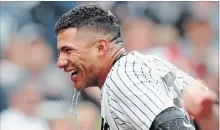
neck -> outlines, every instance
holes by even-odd
[[[106,64],[107,66],[102,68],[100,72],[101,72],[98,79],[98,85],[101,90],[102,86],[104,83],[108,74],[110,71],[113,65],[113,62],[122,54],[126,52],[126,50],[121,46],[116,46],[112,48],[110,48],[110,50],[108,54],[108,62]]]

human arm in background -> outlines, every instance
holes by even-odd
[[[219,117],[218,108],[219,110],[219,105],[216,105],[215,102],[216,97],[215,97],[213,92],[207,89],[205,86],[198,82],[195,82],[188,88],[184,91],[184,106],[190,115],[194,117],[194,119],[199,126],[201,130],[218,130]]]

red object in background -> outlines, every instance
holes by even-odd
[[[181,49],[179,45],[174,43],[175,44],[170,44],[167,48],[165,52],[165,54],[167,58],[170,62],[174,64],[179,68],[193,76],[201,79],[204,79],[206,74],[207,74],[206,66],[202,65],[195,66],[191,60],[186,58],[187,57],[184,57],[181,51]]]
[[[172,45],[168,46],[166,53],[167,57],[170,62],[175,63],[175,61],[181,57],[182,56],[180,52],[179,46],[176,44],[170,44]]]
[[[166,54],[167,57],[170,62],[175,63],[177,63],[175,62],[179,59],[183,59],[181,58],[186,59],[182,56],[181,51],[178,44],[171,44],[171,45],[167,47]],[[205,77],[207,74],[208,73],[206,65],[201,63],[199,64],[194,64],[193,62],[187,61],[187,63],[191,69],[192,68],[195,71],[196,75],[199,79],[205,79]]]
[[[196,64],[191,63],[192,68],[193,68],[197,75],[199,79],[204,79],[207,74],[208,73],[207,68],[204,64],[200,64],[194,65]]]

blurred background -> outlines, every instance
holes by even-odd
[[[0,8],[0,80],[0,114],[1,118],[0,122],[1,130],[73,130],[74,125],[72,115],[69,110],[73,93],[72,84],[67,75],[62,72],[56,65],[56,59],[57,55],[56,46],[56,38],[54,32],[54,26],[60,16],[72,8],[78,5],[87,3],[89,2],[36,2],[4,2],[0,1]],[[219,50],[219,2],[123,2],[94,2],[112,11],[120,21],[123,39],[125,48],[129,51],[135,50],[145,54],[152,54],[163,58],[171,62],[184,71],[196,78],[202,80],[213,90],[219,95],[219,74],[218,70]],[[100,130],[100,90],[94,87],[83,90],[80,95],[77,107],[77,125],[80,130]]]

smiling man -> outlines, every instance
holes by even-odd
[[[188,115],[182,107],[181,99],[183,89],[194,79],[181,71],[171,64],[157,57],[148,55],[145,56],[135,51],[127,54],[126,51],[123,47],[123,43],[121,39],[120,26],[114,15],[107,10],[93,4],[88,4],[77,7],[64,14],[59,20],[55,26],[55,32],[57,36],[57,46],[59,53],[58,62],[57,60],[58,67],[62,69],[70,75],[71,80],[75,83],[75,87],[77,90],[81,90],[86,87],[93,86],[99,86],[102,92],[101,101],[102,130],[136,130],[190,130],[194,130],[194,126],[190,122]]]

